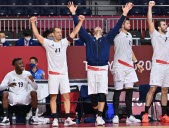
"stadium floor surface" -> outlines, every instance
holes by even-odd
[[[102,128],[100,127],[119,128],[167,128],[169,127],[169,123],[168,123],[152,122],[150,123],[144,123],[130,124],[122,123],[118,124],[106,123],[106,125],[104,126],[96,126],[100,128]],[[0,128],[52,128],[52,125],[51,124],[48,124],[44,125],[16,125],[4,126],[0,126]],[[80,127],[84,127],[82,128],[87,127],[94,128],[96,127],[94,123],[80,123],[80,124],[69,126],[69,128]],[[59,124],[59,127],[64,127],[64,125],[63,124]]]

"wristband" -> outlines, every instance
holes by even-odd
[[[135,61],[134,64],[138,64],[139,62],[140,61]]]

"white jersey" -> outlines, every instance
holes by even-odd
[[[58,42],[57,43],[52,40],[46,39],[45,37],[44,41],[44,45],[43,45],[46,50],[46,54],[48,63],[48,71],[55,72],[62,74],[68,74],[67,63],[66,51],[68,46],[68,42],[69,42],[66,37]]]
[[[157,60],[162,60],[168,62],[169,62],[169,35],[167,31],[167,33],[163,35],[161,34],[156,30],[154,30],[153,33],[150,33],[151,40],[153,49],[153,54],[152,61],[155,62]]]
[[[7,88],[9,87],[9,91],[19,95],[20,94],[22,94],[28,91],[29,89],[29,85],[30,87],[29,82],[29,78],[27,77],[31,75],[31,73],[27,71],[23,71],[23,73],[19,75],[17,74],[16,73],[14,69],[13,71],[9,72],[5,77],[2,82],[0,86],[0,88],[6,87]],[[16,86],[12,87],[11,87],[7,86],[11,83],[16,83]]]
[[[119,59],[122,63],[123,62],[132,66],[133,66],[132,55],[132,37],[130,33],[127,33],[127,34],[121,31],[115,38],[114,41],[114,52],[115,50],[114,58],[113,67],[120,67],[118,66],[122,67],[121,66],[127,67],[126,66],[120,63],[119,64]]]

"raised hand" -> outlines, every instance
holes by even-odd
[[[131,10],[133,6],[133,3],[129,2],[127,3],[126,4],[123,8],[122,6],[123,14],[124,16],[128,16],[127,15],[130,9]]]
[[[74,6],[74,3],[73,2],[69,2],[67,6],[72,14],[75,14],[78,6]]]
[[[31,23],[35,23],[37,21],[37,17],[34,16],[29,19]]]
[[[81,15],[78,16],[80,17],[78,17],[80,21],[84,21],[85,20],[85,16]]]
[[[151,7],[155,6],[155,1],[149,1],[149,7]]]

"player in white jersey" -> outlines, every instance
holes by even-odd
[[[32,25],[32,29],[35,36],[38,40],[44,47],[46,51],[46,54],[48,62],[48,79],[50,98],[50,104],[51,110],[54,120],[52,125],[54,126],[58,126],[58,122],[57,118],[58,116],[56,113],[56,98],[60,88],[60,93],[63,95],[64,99],[64,104],[66,119],[64,123],[64,125],[69,125],[76,124],[70,118],[70,100],[69,95],[70,89],[68,75],[67,64],[66,51],[69,44],[70,43],[71,43],[80,29],[81,26],[85,18],[83,15],[79,16],[79,22],[78,24],[73,31],[67,38],[61,39],[62,37],[62,32],[60,28],[53,28],[52,35],[53,33],[54,40],[50,40],[42,37],[39,33],[36,27],[35,23],[37,20],[37,18],[36,17],[32,17],[31,16],[30,21]]]
[[[80,38],[84,40],[86,44],[86,58],[88,66],[87,67],[88,90],[88,94],[90,97],[93,109],[94,109],[96,116],[96,121],[95,125],[104,125],[105,123],[102,116],[103,116],[103,112],[105,105],[106,99],[106,95],[108,92],[108,64],[110,47],[111,47],[114,37],[117,35],[122,24],[130,9],[132,9],[133,5],[130,1],[129,3],[128,3],[123,7],[122,8],[123,12],[121,17],[113,28],[108,33],[106,36],[103,36],[102,30],[99,26],[94,29],[94,35],[92,36],[88,34],[86,30],[82,27],[79,33]],[[74,23],[77,24],[77,17],[76,12],[77,8],[75,7],[74,6],[73,2],[69,2],[68,7],[71,13],[74,20]]]
[[[133,123],[142,122],[133,116],[132,115],[132,101],[133,89],[134,83],[138,81],[138,80],[134,67],[133,63],[136,65],[140,73],[141,72],[144,70],[143,68],[138,62],[132,50],[132,37],[128,30],[130,30],[130,23],[129,18],[126,18],[122,26],[120,33],[115,37],[114,42],[114,48],[115,52],[114,56],[113,69],[112,73],[114,78],[114,84],[115,90],[113,98],[114,114],[115,115],[112,121],[114,123],[119,123],[119,119],[118,115],[119,109],[119,100],[122,89],[125,88],[126,94],[125,100],[126,106],[127,118],[126,122],[129,123]]]
[[[147,18],[148,22],[150,36],[153,49],[152,64],[152,66],[150,76],[150,84],[151,86],[149,91],[147,94],[146,98],[145,113],[142,118],[142,122],[146,123],[149,122],[148,117],[148,111],[152,102],[154,95],[155,92],[158,86],[161,87],[161,93],[162,93],[161,97],[161,101],[162,113],[161,122],[169,123],[169,118],[167,115],[167,96],[169,84],[169,37],[168,39],[169,35],[167,33],[167,26],[165,21],[163,20],[157,20],[155,24],[154,23],[152,19],[152,8],[155,4],[154,0],[149,2]]]
[[[37,90],[38,87],[32,76],[30,72],[24,70],[24,67],[23,62],[21,58],[15,58],[12,62],[12,64],[15,68],[16,69],[12,71],[7,74],[3,80],[0,86],[0,90],[4,90],[8,88],[10,90],[8,91],[4,91],[3,93],[2,104],[4,112],[4,118],[0,125],[8,125],[10,124],[8,116],[8,104],[13,105],[11,106],[18,104],[27,105],[31,103],[32,107],[32,115],[35,116],[37,107],[37,94],[35,90]],[[30,85],[31,85],[34,90],[30,89]],[[34,123],[32,119],[30,123]]]

